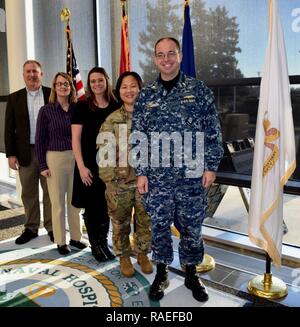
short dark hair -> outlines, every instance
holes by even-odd
[[[175,43],[178,50],[179,51],[181,51],[181,47],[179,42],[176,38],[170,37],[163,37],[156,41],[154,48],[154,52],[156,53],[156,48],[158,44],[164,40],[169,40],[174,42]]]
[[[138,84],[139,89],[143,88],[142,87],[142,80],[139,74],[133,71],[127,71],[123,73],[119,76],[119,77],[116,83],[115,92],[118,103],[121,105],[123,104],[123,102],[120,96],[120,90],[123,79],[128,76],[131,76],[135,78]]]

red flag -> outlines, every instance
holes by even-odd
[[[120,71],[119,69],[120,74],[121,74],[126,71],[130,71],[130,53],[129,49],[128,32],[128,18],[125,11],[125,2],[127,1],[122,1],[122,7],[121,28],[121,45],[120,66]]]
[[[71,78],[75,87],[78,101],[79,100],[84,100],[85,98],[85,93],[83,84],[79,70],[77,64],[73,48],[72,41],[71,32],[69,24],[68,24],[66,28],[67,42],[68,42],[67,49],[67,56],[66,69],[67,73]]]

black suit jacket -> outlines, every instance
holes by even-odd
[[[28,108],[27,103],[27,92],[26,88],[20,90],[9,95],[8,98],[5,117],[5,149],[7,157],[12,156],[16,156],[21,166],[28,166],[31,162],[30,139],[30,125]],[[47,87],[42,87],[44,98],[45,104],[47,104],[50,95],[51,89]]]

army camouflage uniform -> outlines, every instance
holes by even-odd
[[[160,167],[156,168],[149,165],[145,168],[141,165],[136,168],[136,176],[147,176],[149,184],[149,192],[144,195],[146,212],[151,216],[152,228],[152,241],[153,259],[158,263],[169,265],[173,260],[173,253],[171,233],[170,227],[173,223],[180,233],[179,252],[180,264],[196,265],[202,262],[204,251],[201,230],[207,206],[206,191],[202,185],[202,173],[194,178],[186,178],[187,166],[177,167],[171,162],[170,167]],[[182,134],[186,132],[204,132],[204,170],[216,171],[223,154],[220,126],[214,102],[213,92],[203,84],[203,82],[187,76],[180,72],[179,80],[169,92],[164,88],[160,78],[141,90],[133,111],[132,132],[144,132],[148,138],[148,144],[151,137],[151,132],[161,133],[165,132],[169,133],[178,132]],[[150,147],[149,148],[148,158],[151,158]],[[174,154],[171,147],[171,159]]]
[[[120,256],[129,257],[131,252],[129,236],[131,230],[130,226],[132,211],[134,207],[134,214],[136,225],[136,244],[138,253],[146,254],[150,251],[151,243],[150,217],[146,213],[141,197],[136,187],[136,177],[134,169],[128,165],[125,167],[119,167],[118,161],[119,155],[119,124],[127,124],[127,138],[131,132],[132,114],[126,112],[123,106],[120,109],[111,114],[101,126],[100,132],[111,132],[115,135],[116,143],[116,167],[107,167],[99,168],[99,176],[106,184],[106,196],[109,214],[111,218],[113,226],[113,245],[116,255]],[[127,157],[131,147],[128,144]]]

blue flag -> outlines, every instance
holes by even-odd
[[[195,65],[193,40],[191,23],[190,18],[190,8],[187,0],[185,4],[184,15],[184,24],[182,42],[182,51],[183,57],[181,65],[181,69],[185,74],[189,76],[196,77]]]

